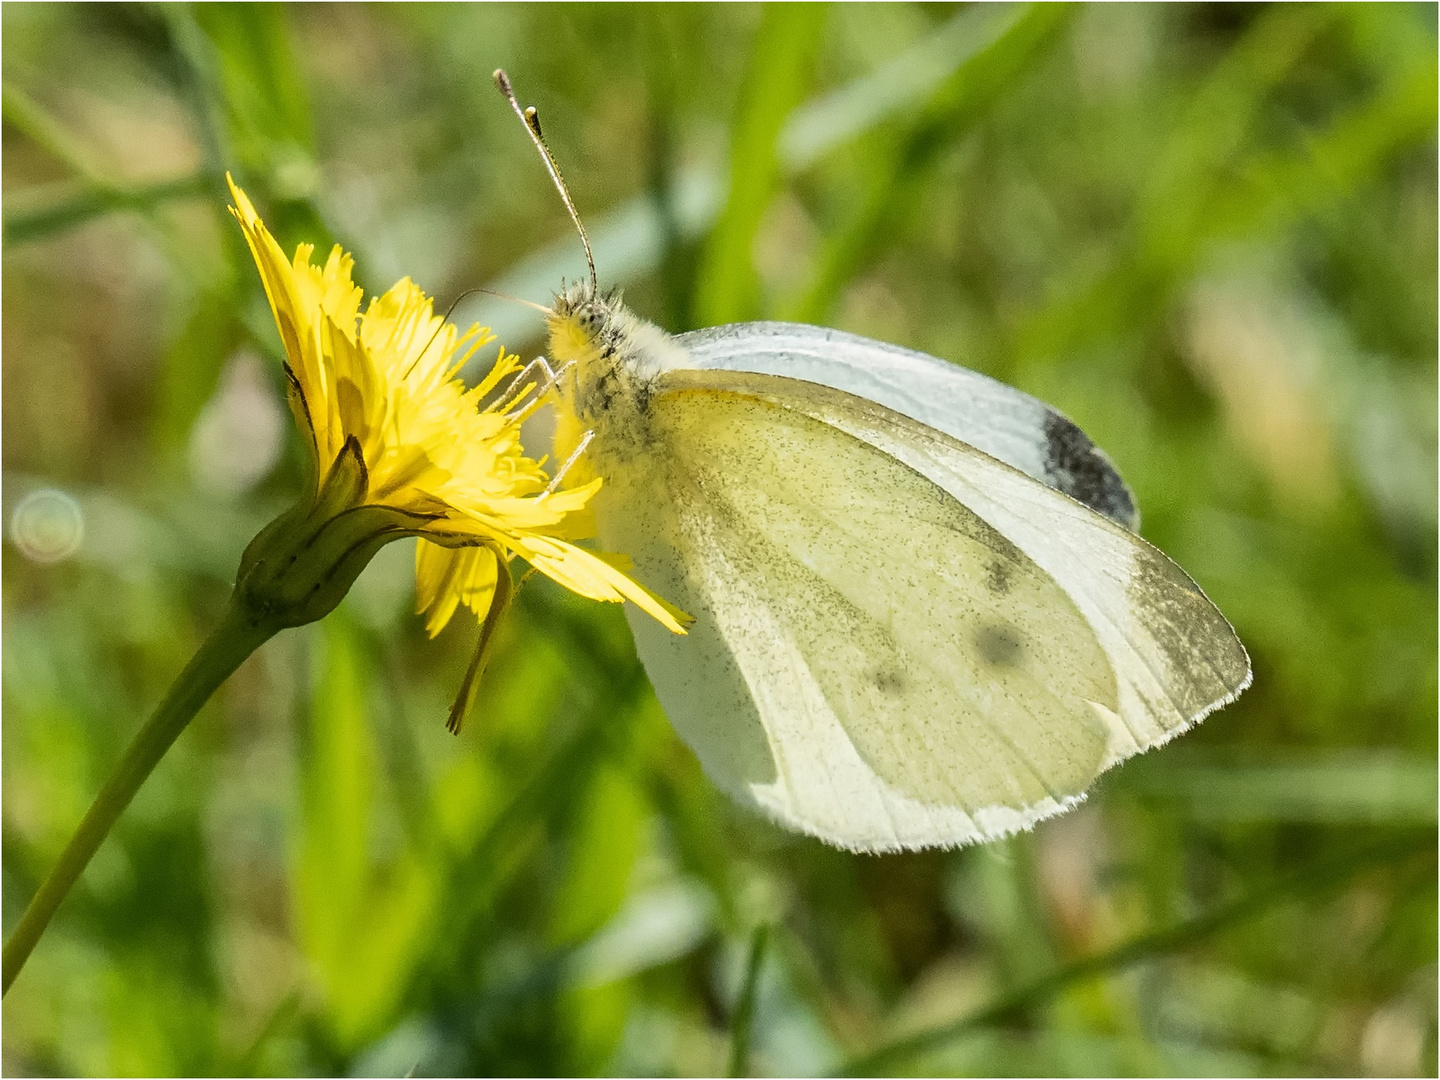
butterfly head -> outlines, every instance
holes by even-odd
[[[623,335],[620,316],[624,309],[616,292],[598,294],[588,281],[582,281],[562,289],[555,297],[547,323],[551,358],[561,364],[575,363],[583,368],[614,357]]]

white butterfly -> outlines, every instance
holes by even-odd
[[[832,330],[784,323],[746,323],[670,337],[595,289],[593,278],[557,297],[548,322],[564,451],[584,444],[583,467],[606,480],[593,502],[601,547],[631,555],[637,580],[697,619],[686,637],[627,608],[640,657],[671,721],[719,787],[784,824],[850,849],[874,851],[967,843],[1005,835],[1073,805],[1104,769],[1185,730],[1241,692],[1252,678],[1247,654],[1226,619],[1177,565],[1137,536],[1134,499],[1108,459],[1062,414],[1024,393],[933,357]],[[544,151],[532,109],[521,114]]]

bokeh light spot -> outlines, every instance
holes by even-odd
[[[31,492],[22,498],[13,511],[10,523],[10,534],[13,544],[31,561],[44,564],[59,562],[73,555],[80,548],[84,533],[84,515],[78,502],[65,492],[51,488],[43,488]]]

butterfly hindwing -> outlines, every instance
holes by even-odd
[[[1251,671],[1247,654],[1227,620],[1180,567],[1148,543],[1081,504],[1023,476],[1003,462],[885,408],[826,387],[734,373],[723,377],[731,384],[844,431],[915,469],[992,525],[1044,569],[1079,606],[1119,674],[1120,708],[1111,721],[1109,764],[1165,741],[1236,697],[1250,683]],[[694,372],[676,379],[709,380],[717,376]]]
[[[849,433],[754,392],[756,383],[786,392],[809,384],[758,376],[678,371],[659,379],[648,417],[653,461],[631,465],[596,501],[602,543],[632,553],[640,580],[698,618],[684,640],[659,632],[642,618],[631,619],[642,657],[666,711],[720,785],[800,828],[846,846],[869,849],[967,842],[1011,831],[1078,798],[1102,768],[1112,742],[1105,717],[1119,707],[1115,675],[1091,627],[1066,593],[1019,548],[924,475]]]

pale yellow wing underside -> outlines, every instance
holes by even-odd
[[[718,784],[784,822],[846,847],[869,850],[966,843],[1019,829],[1077,799],[1106,765],[1166,738],[1236,691],[1249,664],[1223,617],[1165,556],[1072,500],[975,450],[863,399],[796,380],[734,373],[677,371],[663,375],[649,404],[647,436],[631,446],[595,502],[602,544],[633,555],[637,579],[698,619],[684,639],[632,617],[640,655],[669,717]],[[1044,538],[1067,529],[1081,534],[1073,549]],[[1017,514],[1035,526],[1016,529]]]

